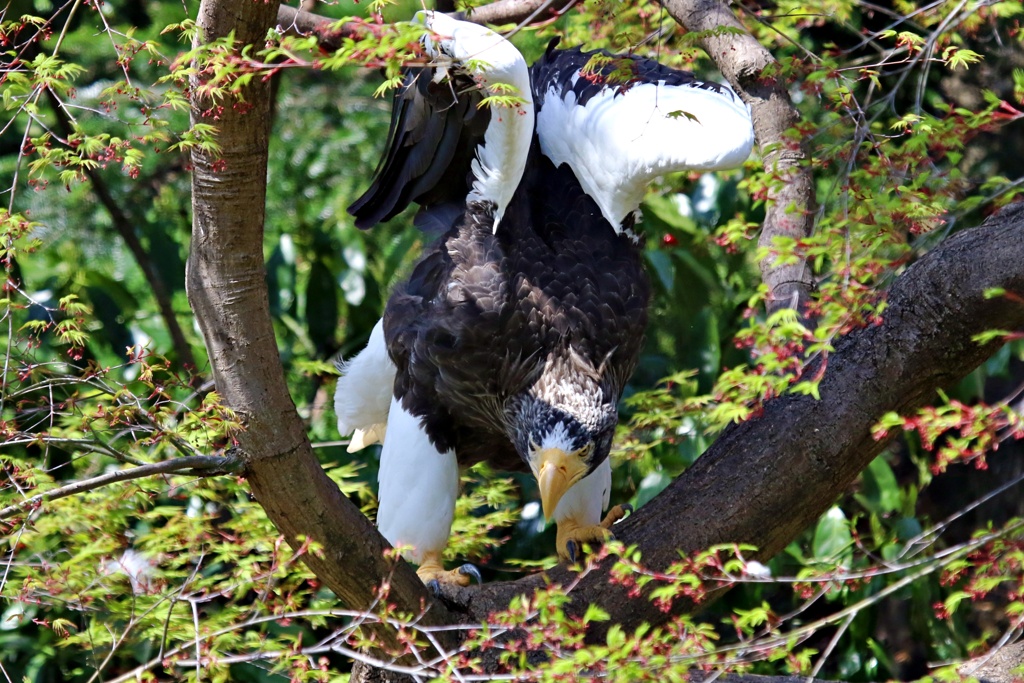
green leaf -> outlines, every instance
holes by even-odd
[[[626,642],[626,636],[621,626],[617,624],[613,624],[609,629],[606,638],[606,645],[612,650],[617,650],[623,647]]]
[[[841,508],[833,505],[820,519],[815,529],[812,544],[812,551],[815,558],[821,561],[830,562],[848,562],[852,552],[853,539],[850,531],[849,522]]]
[[[673,289],[675,278],[675,268],[670,257],[666,252],[658,250],[647,250],[646,254],[648,261],[652,266],[659,281],[666,291],[671,292]]]
[[[334,347],[339,318],[338,286],[330,269],[319,259],[312,264],[306,290],[306,320],[309,337],[321,352],[326,352]]]
[[[873,511],[881,513],[895,512],[901,508],[902,497],[897,480],[891,468],[883,456],[877,456],[863,473],[864,496],[870,504]]]
[[[610,614],[595,604],[589,604],[583,618],[583,623],[589,623],[598,621],[602,622],[610,620]]]

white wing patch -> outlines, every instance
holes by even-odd
[[[395,366],[388,355],[381,320],[373,328],[366,348],[350,360],[341,365],[342,376],[338,380],[335,395],[335,408],[340,435],[353,434],[348,450],[354,452],[382,439],[386,427],[396,371]]]
[[[482,144],[477,147],[476,156],[471,165],[474,181],[466,201],[494,202],[495,208],[494,231],[523,176],[531,143],[535,120],[529,71],[524,57],[512,44],[490,29],[470,22],[459,21],[438,12],[422,11],[416,14],[416,20],[439,35],[436,42],[429,40],[424,44],[431,58],[446,55],[459,64],[472,64],[473,77],[489,97],[513,95],[521,100],[514,106],[490,105],[491,116]]]
[[[403,554],[406,560],[420,565],[426,552],[442,552],[447,545],[459,489],[459,469],[454,451],[440,452],[432,445],[418,418],[403,409],[397,398],[391,402],[379,471],[379,504],[376,523],[382,535],[395,547],[408,548]]]
[[[562,99],[553,86],[547,93],[537,117],[537,132],[542,150],[556,165],[569,164],[586,192],[596,201],[606,219],[618,230],[626,217],[638,208],[649,183],[664,173],[687,170],[719,170],[740,165],[750,155],[754,139],[750,114],[745,104],[723,85],[723,92],[689,85],[670,85],[661,82],[636,84],[620,95],[617,87],[609,86],[579,107],[575,93],[569,91]]]

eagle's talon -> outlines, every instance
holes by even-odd
[[[473,564],[467,563],[457,569],[458,573],[464,576],[469,576],[473,578],[478,585],[482,585],[482,577],[478,569]]]
[[[444,569],[439,552],[424,553],[423,560],[416,572],[422,581],[436,596],[440,596],[440,590],[446,586],[466,587],[470,585],[472,578],[476,579],[478,583],[482,583],[481,577],[478,570],[472,564],[466,564],[456,569],[450,570]],[[430,584],[437,584],[436,589]]]
[[[436,597],[441,597],[441,587],[440,583],[438,579],[432,579],[425,583],[426,587],[430,593]]]
[[[613,536],[612,532],[600,524],[589,526],[575,526],[570,522],[564,520],[559,524],[556,545],[560,559],[571,564],[582,558],[584,545],[597,547]]]
[[[569,539],[566,543],[566,551],[568,558],[570,564],[575,564],[576,561],[577,551],[576,543]]]

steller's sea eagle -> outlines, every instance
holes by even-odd
[[[483,461],[504,470],[528,469],[537,477],[544,515],[557,523],[558,556],[572,560],[583,543],[603,540],[621,509],[601,518],[609,499],[611,474],[608,456],[617,420],[617,403],[638,359],[646,327],[649,292],[641,241],[633,231],[647,184],[664,173],[688,169],[713,170],[740,165],[750,153],[754,135],[748,110],[730,89],[644,59],[551,47],[530,69],[514,46],[490,29],[433,12],[420,12],[416,18],[427,30],[423,43],[432,64],[408,69],[395,97],[387,148],[370,189],[349,208],[362,229],[393,217],[412,201],[421,205],[416,224],[444,231],[391,296],[365,350],[343,366],[335,398],[340,433],[354,432],[352,450],[382,438],[377,524],[388,542],[403,547],[423,580],[467,584],[476,571],[469,565],[447,572],[442,564],[459,488],[459,468]]]

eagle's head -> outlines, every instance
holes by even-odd
[[[608,457],[617,421],[616,397],[594,372],[579,372],[578,363],[552,364],[532,388],[512,402],[509,424],[510,437],[519,455],[532,471],[538,482],[543,511],[546,518],[551,519],[563,495],[571,486],[590,473]]]

